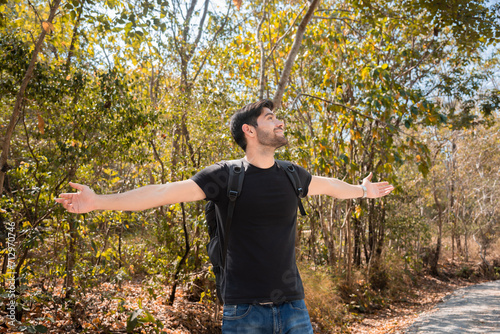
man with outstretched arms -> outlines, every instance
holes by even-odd
[[[224,303],[222,333],[313,333],[308,313],[304,301],[304,291],[295,260],[295,241],[298,198],[285,170],[274,159],[275,150],[289,143],[284,134],[284,123],[276,118],[272,101],[263,100],[244,106],[232,116],[230,125],[233,138],[245,152],[244,158],[245,174],[240,196],[236,199],[228,241],[224,278],[221,290]],[[230,166],[225,162],[219,162],[202,170],[188,180],[158,185],[150,185],[119,194],[97,195],[88,186],[70,183],[79,192],[62,194],[56,200],[72,213],[84,213],[94,210],[113,210],[136,211],[177,203],[204,200],[212,200],[223,214],[228,208],[227,183]],[[303,195],[328,195],[338,199],[375,198],[387,195],[395,188],[386,182],[371,183],[371,172],[360,185],[352,185],[335,178],[312,176],[303,167],[293,164],[303,189]]]

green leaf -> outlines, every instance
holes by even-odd
[[[144,311],[146,315],[143,317],[141,319],[142,322],[149,322],[154,323],[156,320],[151,313],[146,310]]]
[[[133,311],[129,318],[127,320],[127,325],[126,329],[128,333],[132,332],[137,326],[139,323],[139,317],[142,313],[143,311],[142,309],[138,309],[134,311]]]
[[[46,333],[48,330],[48,328],[42,325],[36,325],[35,328],[36,331],[40,333]]]

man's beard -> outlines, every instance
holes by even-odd
[[[284,135],[282,136],[278,136],[273,130],[272,134],[262,131],[259,130],[259,128],[256,128],[258,137],[257,137],[260,144],[265,146],[272,147],[275,149],[279,148],[287,144],[288,144],[288,140]]]

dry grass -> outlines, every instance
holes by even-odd
[[[347,307],[340,297],[338,291],[339,280],[331,272],[324,268],[320,267],[311,267],[306,264],[300,264],[299,267],[304,286],[307,307],[312,321],[315,333],[319,334],[324,333],[336,333],[341,332],[349,325],[347,320],[350,316]]]

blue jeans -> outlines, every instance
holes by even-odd
[[[222,331],[223,334],[231,334],[235,333],[242,334],[282,334],[313,334],[313,332],[309,316],[304,300],[296,300],[277,305],[275,304],[246,304],[224,305]]]

